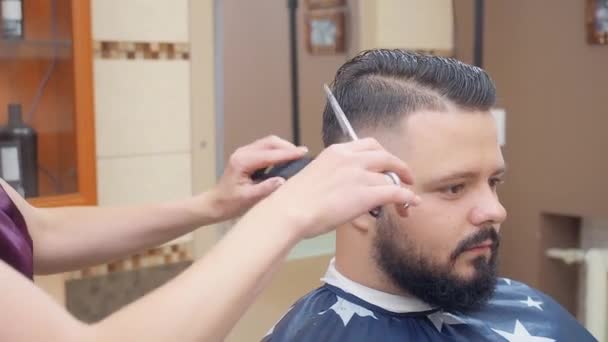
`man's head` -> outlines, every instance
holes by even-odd
[[[415,177],[415,183],[412,188],[422,199],[422,205],[407,210],[397,207],[385,207],[377,220],[369,215],[354,220],[351,225],[338,231],[338,254],[363,263],[368,262],[374,270],[357,274],[362,278],[384,277],[394,287],[412,294],[429,303],[450,310],[472,309],[485,301],[492,293],[496,280],[496,259],[499,225],[506,219],[506,212],[497,198],[496,187],[503,179],[504,163],[498,141],[495,123],[488,110],[495,104],[495,86],[484,70],[451,59],[422,55],[396,50],[371,50],[358,55],[338,70],[333,86],[334,93],[359,136],[373,136],[388,150],[408,163]],[[323,122],[323,138],[326,146],[345,139],[330,107],[326,105]],[[377,283],[376,279],[354,279],[366,283]],[[338,264],[348,264],[348,260],[338,260]],[[362,255],[361,248],[367,248],[367,252]]]

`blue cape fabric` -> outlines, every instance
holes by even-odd
[[[501,278],[491,299],[480,310],[465,313],[455,312],[445,312],[439,309],[432,309],[424,311],[400,313],[391,312],[361,299],[334,286],[326,284],[300,299],[271,330],[261,341],[268,342],[288,341],[293,342],[330,342],[337,341],[360,342],[381,341],[385,342],[424,341],[522,341],[548,342],[552,341],[575,342],[598,341],[561,306],[550,297],[522,283]]]

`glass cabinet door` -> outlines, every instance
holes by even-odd
[[[90,17],[90,1],[70,0],[1,0],[2,35],[0,39],[0,176],[33,203],[42,206],[81,204],[94,204],[96,200],[92,87]]]

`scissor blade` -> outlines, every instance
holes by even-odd
[[[338,122],[344,134],[352,140],[359,140],[355,132],[342,109],[335,98],[327,84],[324,84],[324,89],[326,93],[329,102],[332,108]]]

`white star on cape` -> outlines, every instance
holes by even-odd
[[[539,301],[535,301],[530,297],[528,295],[527,300],[522,300],[519,302],[526,304],[527,304],[528,307],[535,307],[542,311],[543,311],[542,307],[540,306],[544,303]]]
[[[515,332],[511,333],[506,332],[495,329],[491,329],[499,334],[510,342],[555,342],[555,340],[546,337],[536,336],[532,336],[521,323],[519,320],[516,320],[515,327]]]
[[[456,316],[450,313],[447,313],[442,311],[438,311],[428,315],[428,319],[432,322],[438,331],[441,332],[443,325],[466,324],[463,320]]]
[[[320,316],[331,310],[338,314],[342,320],[345,327],[349,322],[355,313],[356,314],[361,317],[371,317],[377,319],[373,312],[361,306],[357,305],[345,300],[341,297],[337,297],[337,301],[327,310],[319,313]]]
[[[501,278],[509,285],[511,285],[511,279],[505,278]]]

